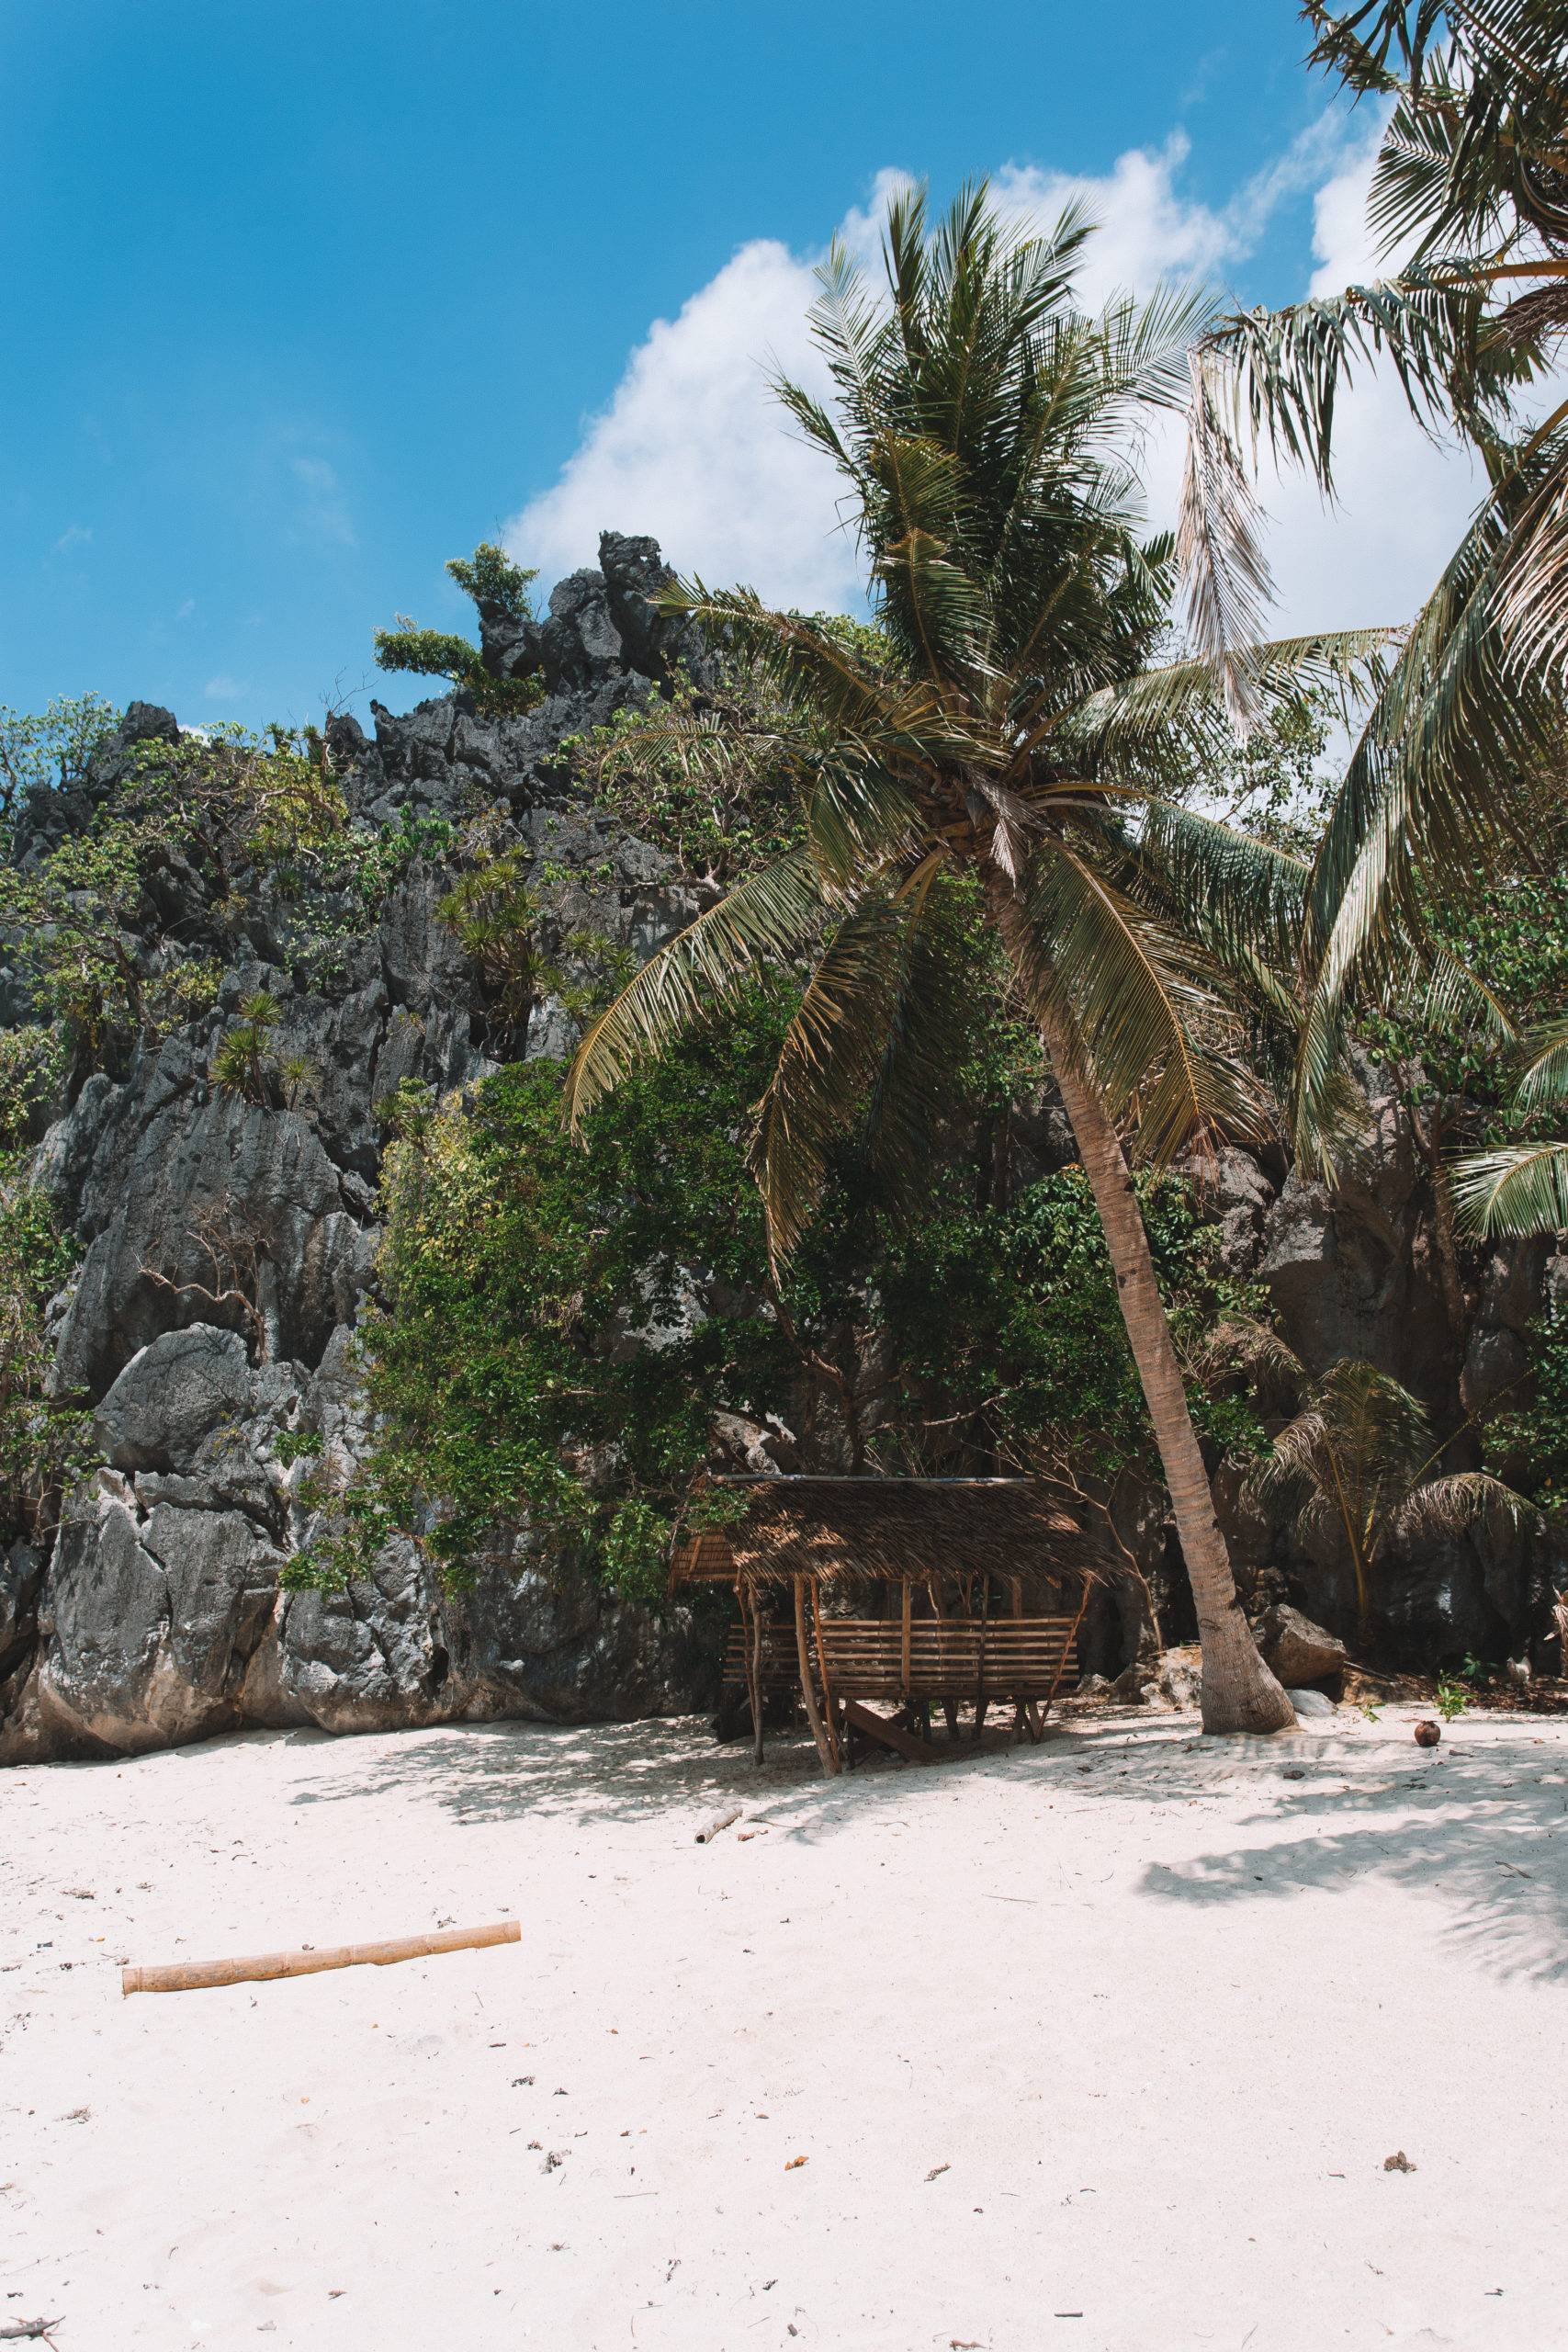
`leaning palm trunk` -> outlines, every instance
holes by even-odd
[[[1122,1318],[1158,1448],[1195,1606],[1201,1653],[1201,1713],[1205,1732],[1267,1732],[1292,1727],[1296,1717],[1289,1697],[1263,1661],[1241,1608],[1226,1545],[1215,1516],[1212,1494],[1129,1166],[1114,1125],[1089,1077],[1064,1017],[1046,1001],[1035,1009],[1042,1039],[1077,1144],[1111,1258]],[[1008,908],[999,909],[1004,939],[1012,927]]]
[[[1196,1611],[1202,1658],[1201,1713],[1206,1732],[1264,1732],[1292,1727],[1295,1718],[1291,1701],[1261,1657],[1241,1608],[1226,1546],[1213,1510],[1211,1490],[1128,1165],[1116,1133],[1092,1087],[1077,1074],[1046,1035],[1045,1044],[1099,1213],[1116,1280],[1120,1306],[1157,1444]]]

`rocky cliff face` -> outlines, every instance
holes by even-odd
[[[692,1705],[710,1686],[708,1655],[682,1616],[654,1620],[519,1545],[461,1600],[445,1597],[411,1542],[390,1544],[369,1577],[335,1595],[281,1589],[278,1575],[310,1523],[300,1434],[345,1471],[366,1441],[351,1338],[375,1266],[379,1102],[404,1079],[459,1089],[492,1069],[474,971],[434,913],[444,880],[417,858],[387,898],[372,932],[346,930],[331,978],[299,957],[282,910],[253,912],[226,965],[214,1011],[86,1083],[39,1146],[37,1173],[85,1248],[78,1277],[51,1311],[55,1385],[91,1404],[96,1467],[47,1559],[20,1544],[0,1558],[0,1760],[140,1751],[248,1724],[369,1729],[486,1715],[625,1716]],[[547,698],[524,718],[487,718],[461,694],[395,718],[378,707],[373,741],[350,719],[333,723],[331,746],[355,812],[377,828],[488,810],[493,844],[526,848],[562,935],[588,927],[642,956],[697,909],[694,893],[663,856],[581,804],[552,758],[563,736],[605,720],[698,650],[674,640],[648,601],[662,568],[652,542],[605,537],[599,565],[561,583],[541,625],[492,620],[485,650],[502,674],[543,668]],[[1442,1429],[1519,1376],[1529,1322],[1568,1286],[1568,1261],[1540,1246],[1495,1253],[1457,1330],[1433,1261],[1429,1192],[1393,1102],[1381,1102],[1372,1147],[1356,1178],[1333,1197],[1296,1171],[1230,1151],[1206,1177],[1235,1272],[1262,1279],[1292,1344],[1312,1370],[1344,1353],[1369,1357],[1427,1399]],[[1517,1656],[1541,1638],[1564,1566],[1543,1542],[1463,1540],[1391,1566],[1382,1607],[1393,1645],[1413,1663],[1458,1655]],[[1240,1573],[1258,1608],[1287,1600],[1345,1631],[1354,1619],[1347,1560],[1245,1506],[1234,1480],[1219,1497]],[[279,1046],[308,1057],[316,1073],[309,1113],[250,1102],[211,1082],[210,1056],[241,1000],[264,988],[280,1000]],[[80,795],[51,795],[22,828],[23,858],[84,820],[146,736],[175,734],[170,713],[136,705]],[[1155,1519],[1132,1532],[1179,1637],[1183,1608],[1165,1532]],[[523,1050],[559,1057],[573,1035],[564,1007],[547,997],[532,1010]],[[1114,1611],[1101,1607],[1091,1662],[1112,1673],[1125,1660]],[[1069,1157],[1057,1112],[1034,1122],[1041,1167]],[[24,989],[0,970],[0,1027],[28,1017]],[[177,903],[196,884],[175,871],[160,880]],[[758,1433],[728,1432],[741,1461]]]
[[[366,936],[346,935],[330,984],[300,968],[283,916],[255,915],[223,977],[214,1014],[138,1053],[119,1077],[94,1074],[40,1145],[36,1168],[85,1253],[52,1318],[57,1389],[94,1404],[96,1516],[70,1516],[47,1562],[19,1544],[0,1562],[0,1759],[142,1750],[249,1724],[352,1730],[485,1715],[624,1716],[692,1703],[704,1662],[682,1618],[658,1622],[519,1550],[460,1601],[445,1599],[412,1544],[398,1542],[344,1595],[280,1591],[279,1572],[309,1521],[299,1493],[310,1465],[288,1442],[307,1431],[339,1471],[349,1469],[365,1437],[351,1365],[353,1326],[375,1262],[379,1101],[405,1078],[447,1091],[490,1070],[472,967],[434,916],[444,880],[416,859]],[[502,671],[544,669],[546,699],[525,717],[489,720],[462,695],[430,701],[401,718],[377,708],[373,741],[350,719],[333,723],[331,743],[354,810],[374,825],[488,810],[495,846],[527,848],[561,933],[588,928],[643,956],[697,905],[663,857],[582,808],[550,763],[559,741],[646,695],[678,650],[647,600],[662,570],[652,542],[605,537],[599,565],[558,587],[547,620],[489,648]],[[281,1001],[277,1047],[308,1057],[314,1071],[310,1112],[261,1106],[214,1087],[208,1071],[218,1035],[243,999],[264,988]],[[80,796],[52,796],[22,835],[22,857],[82,822],[145,737],[176,732],[171,714],[136,705]],[[561,1006],[547,998],[533,1010],[524,1050],[558,1056],[572,1034]],[[14,976],[0,974],[0,1021],[27,1015]]]

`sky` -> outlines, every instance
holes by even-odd
[[[0,0],[0,702],[23,710],[82,691],[167,703],[186,723],[305,721],[333,705],[407,707],[425,688],[375,671],[370,632],[401,614],[446,628],[471,617],[443,561],[498,535],[548,583],[594,558],[600,530],[652,531],[678,568],[795,605],[853,606],[861,585],[830,470],[792,438],[766,388],[770,365],[809,375],[812,267],[836,230],[869,254],[888,188],[913,175],[942,203],[965,178],[987,175],[1010,209],[1049,217],[1078,192],[1100,218],[1087,293],[1197,275],[1243,301],[1285,301],[1369,272],[1360,207],[1374,123],[1308,73],[1295,0],[979,1],[965,11],[909,0],[897,12],[818,0],[597,0],[592,10],[501,0]],[[1330,514],[1300,480],[1268,486],[1281,628],[1401,621],[1416,606],[1474,500],[1467,467],[1410,427],[1393,387],[1368,384],[1341,416],[1340,507]],[[1179,455],[1168,436],[1147,452],[1152,519],[1172,516]]]

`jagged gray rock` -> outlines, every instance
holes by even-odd
[[[345,933],[339,973],[323,982],[298,965],[287,924],[264,903],[234,945],[211,1018],[189,1023],[113,1075],[95,1072],[41,1140],[35,1172],[86,1246],[78,1275],[53,1312],[55,1392],[91,1402],[102,1467],[72,1506],[48,1561],[17,1545],[0,1564],[0,1758],[137,1751],[248,1723],[374,1729],[471,1714],[621,1715],[693,1703],[712,1660],[687,1625],[612,1604],[597,1586],[536,1558],[524,1531],[513,1564],[486,1566],[471,1596],[446,1599],[412,1544],[399,1538],[341,1595],[288,1591],[279,1574],[311,1526],[307,1462],[282,1459],[280,1434],[312,1430],[337,1472],[350,1472],[367,1442],[353,1360],[353,1327],[373,1270],[380,1101],[406,1078],[446,1093],[495,1068],[473,969],[434,910],[450,878],[417,857],[387,899],[371,934]],[[485,660],[500,676],[545,669],[546,701],[528,715],[494,719],[457,693],[397,716],[373,705],[374,738],[347,716],[330,721],[327,739],[356,820],[374,827],[491,808],[500,828],[549,874],[558,931],[597,931],[643,956],[701,905],[665,856],[575,800],[555,756],[559,741],[642,698],[680,662],[700,674],[706,655],[689,626],[656,612],[650,599],[670,575],[654,541],[604,536],[599,566],[559,583],[541,625],[481,615]],[[262,989],[280,1001],[276,1049],[305,1057],[313,1072],[308,1107],[247,1102],[212,1084],[210,1053],[243,997]],[[90,817],[150,739],[177,739],[173,713],[134,704],[78,795],[41,795],[17,824],[17,854],[35,860]],[[565,1005],[547,997],[533,1010],[523,1050],[563,1057],[577,1033]],[[170,871],[162,921],[200,903],[199,885]],[[25,991],[0,972],[0,1021],[28,1018]]]
[[[244,1341],[236,1332],[200,1324],[160,1336],[140,1351],[117,1378],[95,1412],[94,1434],[107,1462],[120,1471],[166,1471],[194,1457],[209,1435],[223,1422],[240,1418],[250,1399],[250,1368]]]

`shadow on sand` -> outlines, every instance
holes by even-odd
[[[1269,1809],[1237,1820],[1236,1832],[1257,1836],[1176,1866],[1150,1865],[1142,1881],[1145,1891],[1160,1899],[1214,1905],[1243,1898],[1278,1899],[1305,1888],[1337,1893],[1369,1874],[1404,1891],[1432,1896],[1441,1911],[1433,1930],[1494,1973],[1548,1981],[1568,1977],[1568,1759],[1560,1742],[1543,1743],[1526,1723],[1466,1747],[1462,1733],[1438,1763],[1408,1766],[1411,1752],[1379,1745],[1348,1759],[1324,1754],[1303,1782],[1288,1784]]]
[[[1494,1726],[1468,1746],[1461,1732],[1429,1757],[1395,1734],[1303,1737],[1273,1743],[1200,1740],[1190,1720],[1065,1716],[1043,1746],[964,1750],[928,1771],[875,1757],[836,1781],[823,1781],[808,1737],[779,1737],[759,1770],[743,1746],[715,1747],[693,1720],[570,1727],[510,1724],[455,1726],[402,1739],[359,1770],[344,1768],[353,1743],[331,1742],[331,1767],[292,1798],[298,1805],[386,1796],[446,1808],[457,1823],[477,1825],[561,1813],[585,1826],[685,1813],[694,1832],[704,1814],[734,1804],[775,1833],[813,1843],[892,1806],[910,1824],[956,1785],[982,1776],[1023,1803],[1052,1787],[1092,1806],[1181,1806],[1223,1799],[1228,1811],[1226,1845],[1177,1863],[1146,1864],[1137,1883],[1150,1900],[1214,1906],[1239,1900],[1278,1900],[1308,1889],[1333,1894],[1369,1874],[1439,1902],[1432,1930],[1497,1974],[1568,1977],[1568,1745],[1541,1739],[1529,1721]]]

